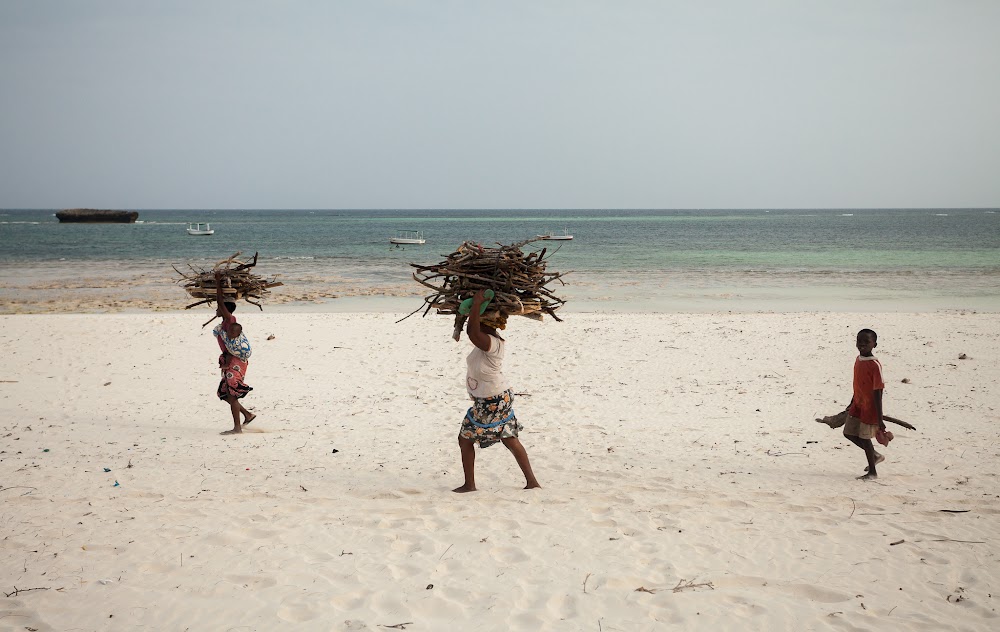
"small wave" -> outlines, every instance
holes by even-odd
[[[313,260],[316,258],[313,256],[276,256],[272,259],[279,260]]]
[[[937,216],[942,217],[946,217],[950,214],[944,213],[938,213],[934,215]]]
[[[0,221],[0,224],[20,224],[37,225],[41,222],[32,221]]]
[[[852,217],[855,215],[852,213],[844,213],[840,215],[844,217]]]

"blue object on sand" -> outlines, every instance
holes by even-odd
[[[114,487],[119,487],[120,485],[118,481],[116,480],[113,486]]]
[[[493,290],[487,289],[484,293],[484,300],[480,309],[480,315],[482,315],[486,310],[489,304],[495,295]],[[468,315],[471,311],[473,301],[473,297],[463,300],[459,307],[459,313],[462,315]]]
[[[105,473],[111,472],[111,469],[106,467],[103,468],[103,469]]]

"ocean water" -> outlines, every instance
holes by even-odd
[[[422,293],[410,279],[410,263],[435,263],[465,240],[508,243],[548,232],[574,234],[573,242],[540,242],[536,247],[558,248],[548,264],[554,270],[571,270],[564,293],[574,300],[616,303],[638,301],[684,304],[696,309],[703,302],[746,303],[765,309],[771,301],[856,307],[870,300],[905,307],[915,301],[934,308],[990,308],[1000,305],[1000,213],[995,209],[761,210],[362,210],[142,210],[137,224],[58,224],[53,210],[0,210],[0,280],[9,295],[17,290],[13,272],[49,280],[56,289],[65,276],[116,279],[135,271],[156,278],[174,276],[170,264],[206,266],[235,252],[260,252],[259,271],[282,274],[290,289],[308,300],[320,285],[333,289],[325,295],[350,296],[369,295],[410,296]],[[387,240],[399,229],[423,230],[428,242],[423,246],[391,247]],[[184,232],[188,222],[210,222],[217,233],[210,237],[191,237]]]

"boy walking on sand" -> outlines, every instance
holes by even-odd
[[[864,480],[872,480],[877,478],[876,465],[885,458],[874,450],[872,440],[879,430],[885,431],[882,402],[884,383],[880,361],[871,354],[877,345],[877,333],[870,329],[862,329],[857,335],[856,345],[859,353],[854,365],[853,378],[853,397],[847,410],[848,414],[843,433],[852,442],[865,451],[868,463],[865,474],[857,478]]]

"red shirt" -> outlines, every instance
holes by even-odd
[[[859,419],[865,424],[878,425],[880,421],[874,398],[873,391],[884,389],[881,364],[878,359],[873,356],[864,357],[859,355],[855,362],[853,388],[854,393],[853,402],[849,409],[848,414]]]

